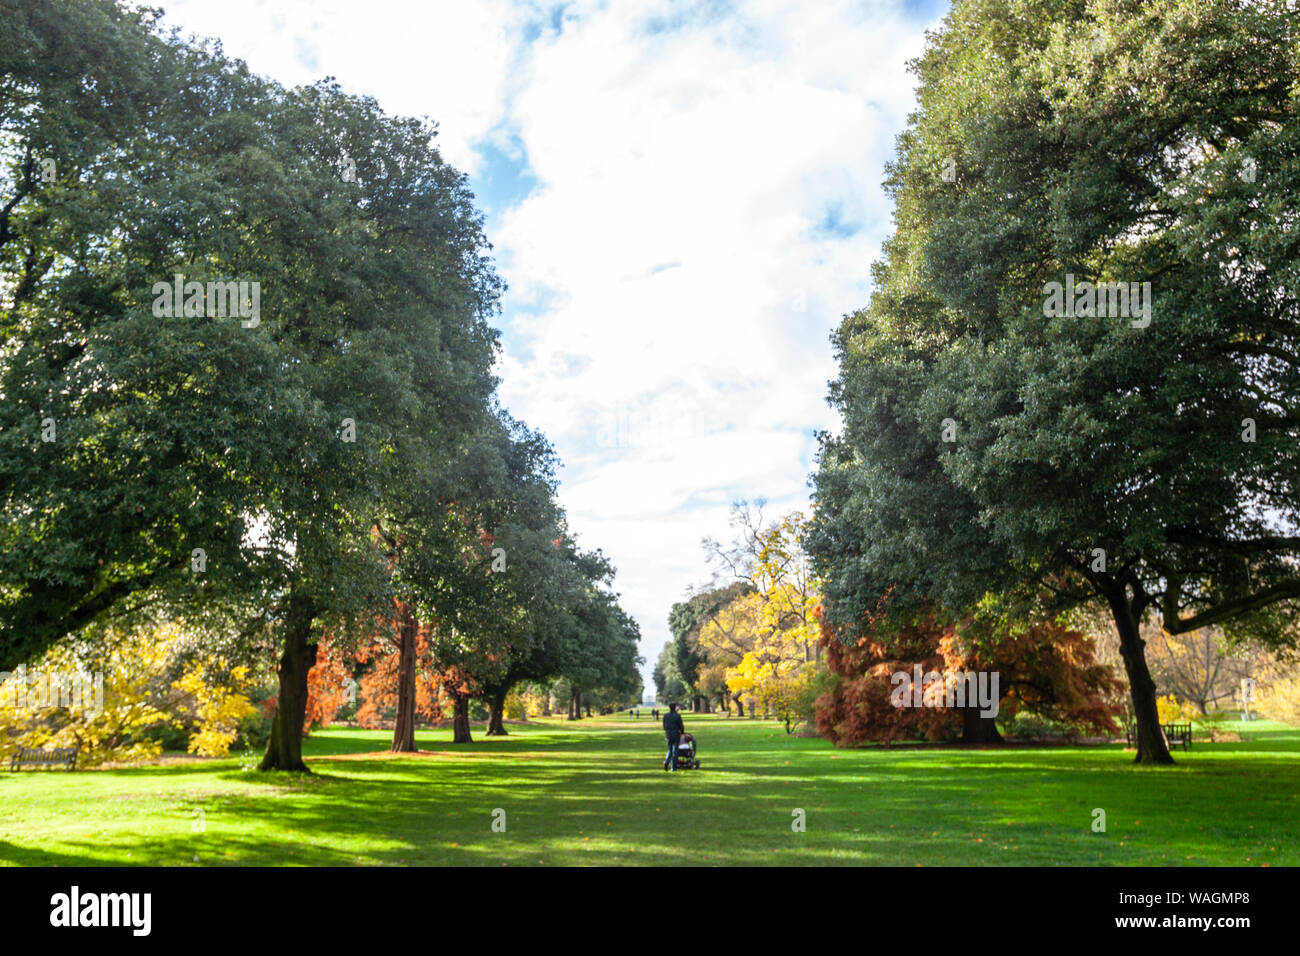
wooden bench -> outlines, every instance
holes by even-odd
[[[21,748],[10,757],[10,771],[14,772],[23,766],[46,767],[55,767],[62,765],[69,771],[74,770],[78,753],[78,749],[74,747],[45,749],[35,748]]]
[[[1171,746],[1180,742],[1184,750],[1189,749],[1191,744],[1192,727],[1191,723],[1171,723],[1162,725],[1161,729],[1165,736],[1167,745]]]
[[[1160,726],[1165,739],[1166,746],[1171,748],[1180,743],[1184,750],[1189,749],[1191,744],[1192,727],[1191,723],[1167,723]],[[1136,746],[1136,729],[1130,726],[1126,731],[1126,741],[1128,746],[1132,747]]]

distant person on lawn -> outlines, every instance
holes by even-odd
[[[684,732],[684,724],[681,716],[677,711],[677,704],[674,702],[669,704],[669,711],[664,717],[663,726],[667,740],[668,750],[663,769],[675,773],[677,754],[681,736]]]

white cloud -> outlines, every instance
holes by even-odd
[[[288,85],[308,84],[331,74],[349,91],[374,96],[389,113],[428,116],[439,123],[438,145],[445,159],[466,172],[476,172],[480,158],[475,145],[488,138],[501,119],[514,74],[511,65],[518,55],[527,10],[501,0],[477,0],[471,3],[430,3],[402,0],[212,0],[172,0],[166,4],[165,24],[182,26],[184,33],[220,38],[227,54],[248,61],[250,68]]]
[[[894,7],[745,3],[735,15],[648,34],[645,7],[581,5],[558,34],[545,34],[534,46],[507,120],[524,146],[539,187],[503,217],[494,240],[506,255],[512,294],[549,303],[540,315],[514,323],[512,341],[527,342],[502,360],[506,404],[551,436],[568,464],[562,497],[583,540],[604,547],[618,565],[626,604],[642,624],[648,663],[667,639],[666,612],[687,586],[706,576],[698,540],[726,532],[726,502],[734,497],[768,497],[774,506],[804,506],[812,430],[834,423],[823,399],[835,366],[826,337],[842,315],[866,303],[868,267],[889,227],[889,210],[879,182],[914,95],[904,63],[922,50],[922,30]],[[832,215],[858,231],[818,228]],[[676,7],[662,4],[654,9],[666,20]]]

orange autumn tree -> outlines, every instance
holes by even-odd
[[[356,656],[357,662],[371,665],[359,682],[359,698],[362,702],[357,713],[357,722],[366,727],[378,728],[397,711],[399,701],[400,671],[400,650],[387,641],[378,641],[358,649]],[[447,702],[439,675],[430,670],[417,670],[415,681],[415,713],[430,723],[438,724],[442,722]],[[418,660],[428,660],[429,640],[422,627],[416,641],[416,656]]]
[[[355,718],[362,727],[378,728],[396,717],[394,750],[414,750],[414,724],[417,717],[440,724],[449,701],[443,689],[444,679],[430,664],[430,627],[416,622],[408,606],[396,601],[392,615],[375,615],[369,639],[348,650],[326,635],[319,643],[316,663],[308,673],[307,717],[304,729],[328,725],[344,705],[354,698],[361,701]],[[413,703],[405,720],[401,704],[403,673],[410,682]],[[366,668],[358,683],[352,676],[359,667]],[[414,635],[408,648],[403,646],[404,638]],[[403,653],[412,657],[404,666]],[[410,635],[404,634],[402,629],[410,629]]]
[[[822,640],[834,681],[831,689],[817,699],[818,731],[839,746],[852,746],[868,741],[887,742],[900,739],[961,740],[968,743],[998,743],[1002,738],[992,717],[981,716],[978,704],[962,707],[894,706],[897,673],[913,675],[918,664],[923,672],[995,671],[999,678],[999,716],[1008,720],[1022,709],[1062,725],[1074,733],[1117,734],[1115,707],[1108,702],[1117,682],[1111,667],[1097,663],[1095,644],[1086,634],[1047,621],[1021,627],[1010,634],[990,624],[968,619],[953,625],[923,613],[902,624],[873,623],[855,645],[844,645],[829,625],[823,623]],[[922,699],[933,704],[942,687],[931,685]]]
[[[316,661],[308,673],[308,691],[304,725],[304,733],[317,727],[328,727],[343,706],[348,703],[355,689],[348,655],[337,646],[328,633],[318,643]]]

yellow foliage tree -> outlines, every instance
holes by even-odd
[[[695,687],[702,694],[710,701],[716,700],[725,700],[730,693],[726,680],[728,668],[723,663],[712,663],[706,660],[699,669]]]
[[[525,702],[524,696],[517,689],[513,689],[505,696],[503,707],[503,715],[505,719],[519,720],[526,717]]]
[[[803,660],[819,659],[820,623],[817,616],[821,595],[802,545],[807,520],[800,511],[793,511],[783,516],[774,526],[757,532],[755,561],[751,574],[752,582],[763,600],[763,623],[769,632],[780,632],[789,652],[786,656],[793,658],[795,649],[802,651]]]
[[[1157,699],[1157,707],[1160,724],[1190,721],[1200,716],[1199,709],[1190,703],[1180,703],[1174,695],[1170,694]]]
[[[734,522],[742,531],[742,539],[730,553],[712,544],[713,551],[752,589],[723,606],[701,629],[698,643],[710,666],[702,674],[724,665],[726,686],[738,703],[743,699],[760,702],[785,722],[787,733],[812,713],[813,690],[822,671],[819,618],[820,590],[802,546],[806,520],[800,511],[789,512],[774,524],[764,527],[760,513],[756,520],[747,509],[738,510]]]
[[[763,628],[763,599],[758,593],[748,593],[737,598],[721,608],[701,629],[698,644],[710,666],[721,669],[728,688],[732,692],[739,714],[743,715],[743,694],[731,687],[731,677],[735,669],[753,648]]]
[[[521,697],[526,717],[537,717],[542,716],[547,712],[549,703],[548,697],[549,691],[545,686],[537,685],[529,685],[527,689],[521,693]]]
[[[1273,662],[1261,671],[1251,703],[1251,708],[1267,718],[1294,726],[1300,727],[1300,666],[1293,662]]]
[[[0,758],[19,748],[77,747],[79,766],[150,759],[162,753],[162,745],[149,730],[160,725],[175,727],[196,726],[188,740],[188,752],[209,756],[225,756],[236,739],[240,720],[257,712],[244,692],[252,684],[247,666],[229,667],[222,657],[201,653],[189,660],[179,679],[171,679],[194,639],[179,621],[128,631],[106,631],[98,644],[107,649],[93,660],[79,658],[76,640],[55,645],[35,664],[0,681]],[[71,686],[81,689],[80,696],[67,691]]]
[[[28,671],[12,674],[0,689],[0,756],[6,757],[17,748],[78,748],[78,766],[94,766],[109,761],[131,761],[151,758],[161,753],[161,743],[140,737],[142,731],[161,722],[175,724],[174,719],[154,703],[157,677],[165,671],[175,633],[163,630],[113,635],[106,657],[97,662],[93,674],[68,644],[54,646]],[[79,701],[71,694],[48,693],[52,680],[64,688],[74,684],[82,690]],[[44,685],[46,693],[32,694],[33,687]]]
[[[820,665],[789,654],[782,656],[779,652],[768,656],[765,648],[746,653],[739,665],[730,671],[726,684],[734,692],[750,694],[770,708],[778,719],[783,720],[787,734],[811,715],[817,687]],[[783,640],[777,634],[777,640],[788,650],[799,642],[787,638]]]
[[[190,753],[202,756],[223,757],[229,755],[230,748],[237,738],[240,719],[257,714],[257,709],[243,692],[251,685],[248,668],[243,666],[227,667],[225,660],[219,657],[207,657],[194,660],[179,679],[171,685],[191,700],[190,710],[196,723],[196,729],[190,736],[187,748]]]

